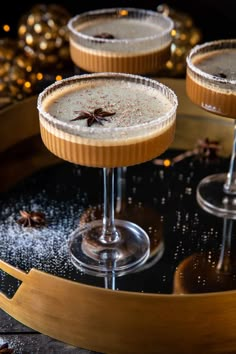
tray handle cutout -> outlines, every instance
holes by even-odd
[[[16,280],[20,281],[20,283],[17,287],[13,295],[12,296],[6,295],[0,288],[0,302],[3,301],[11,300],[17,291],[19,286],[21,285],[23,281],[26,281],[27,273],[15,267],[0,259],[0,271],[2,271],[7,275],[5,276],[9,276],[15,279]]]

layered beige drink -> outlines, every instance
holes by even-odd
[[[157,12],[140,9],[134,9],[130,8],[120,9],[115,8],[113,9],[107,9],[91,11],[73,17],[68,24],[69,31],[70,51],[71,57],[76,66],[88,72],[119,72],[135,74],[149,74],[156,73],[161,70],[170,57],[171,31],[173,28],[173,23],[171,19]]]
[[[188,95],[192,102],[204,109],[218,115],[234,119],[234,138],[229,168],[228,172],[218,173],[203,178],[199,183],[196,190],[197,200],[200,205],[204,210],[217,216],[229,219],[236,219],[236,205],[235,201],[236,189],[236,156],[235,152],[236,140],[236,39],[222,39],[195,46],[190,52],[187,57],[187,66],[186,89]]]
[[[128,166],[141,163],[150,160],[165,151],[174,140],[177,99],[175,95],[170,89],[156,81],[134,75],[109,73],[101,73],[76,76],[62,80],[50,86],[40,94],[38,101],[41,135],[44,143],[51,152],[65,160],[90,167],[109,167]]]
[[[217,48],[214,46],[212,50],[204,51],[204,45],[203,48],[199,53],[198,51],[189,58],[189,65],[187,71],[187,76],[186,85],[188,95],[194,103],[209,111],[219,115],[231,118],[236,118],[236,47],[228,48],[221,47]]]

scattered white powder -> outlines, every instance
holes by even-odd
[[[18,184],[15,189],[7,193],[6,197],[1,198],[0,205],[1,209],[0,224],[0,236],[1,240],[0,255],[1,259],[23,270],[29,271],[32,267],[52,274],[70,279],[77,280],[89,276],[84,275],[73,266],[70,260],[68,249],[68,242],[70,234],[79,224],[79,218],[81,214],[87,207],[87,194],[79,190],[83,182],[80,177],[80,169],[70,164],[66,164],[51,168],[46,171],[42,171]],[[21,217],[19,212],[20,210],[33,211],[40,211],[44,212],[46,216],[47,224],[39,228],[25,227],[16,222]],[[90,169],[92,174],[97,174],[97,170]]]

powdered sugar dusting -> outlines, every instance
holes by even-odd
[[[9,192],[6,197],[3,197],[0,203],[2,212],[0,218],[0,235],[1,239],[0,258],[10,264],[26,271],[35,268],[52,274],[70,279],[83,281],[83,277],[88,282],[87,276],[83,274],[72,265],[68,250],[68,242],[70,234],[79,224],[79,218],[81,214],[87,206],[87,193],[81,190],[83,183],[80,168],[66,163],[63,168],[58,166],[54,167],[46,172],[42,171],[20,183],[15,189]],[[36,211],[43,211],[46,216],[46,225],[39,228],[25,227],[16,222],[20,217],[19,210]],[[89,181],[89,175],[98,173],[98,171],[90,168],[87,177]],[[54,177],[56,172],[57,178]]]

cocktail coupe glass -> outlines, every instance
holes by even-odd
[[[82,13],[71,18],[68,23],[71,58],[75,65],[75,69],[77,73],[92,72],[120,72],[130,74],[137,74],[144,75],[149,77],[157,74],[165,65],[170,56],[170,48],[172,41],[171,32],[174,26],[173,21],[168,17],[156,12],[143,9],[133,8],[109,8],[107,9],[99,9]],[[160,259],[164,251],[164,244],[162,236],[162,228],[159,214],[148,205],[143,203],[138,202],[139,208],[134,201],[127,203],[126,176],[127,167],[118,167],[115,174],[116,194],[116,199],[115,216],[118,218],[124,218],[136,222],[147,231],[151,241],[151,250],[149,259],[145,264],[145,268],[150,267]],[[99,206],[90,208],[86,211],[83,219],[88,222],[89,218],[100,218],[102,210]]]
[[[190,52],[187,58],[186,90],[188,95],[192,102],[204,109],[219,116],[231,118],[234,126],[234,137],[231,158],[228,172],[211,175],[203,178],[198,185],[196,194],[199,205],[206,211],[217,216],[232,219],[236,219],[236,128],[236,39],[223,39],[201,44],[193,48]]]
[[[117,73],[95,73],[73,76],[55,83],[46,88],[39,96],[37,105],[39,113],[40,128],[42,140],[47,148],[58,157],[76,164],[103,169],[104,202],[103,200],[104,213],[102,219],[92,221],[74,230],[69,241],[69,252],[73,264],[86,273],[97,276],[106,277],[108,282],[118,276],[126,274],[141,266],[147,260],[150,250],[150,244],[148,235],[141,227],[132,222],[114,218],[114,168],[134,165],[150,160],[165,151],[174,139],[177,103],[177,97],[172,90],[156,81],[136,75]]]
[[[110,8],[106,9],[101,9],[85,12],[75,16],[68,21],[70,51],[71,59],[75,63],[76,67],[86,72],[117,72],[144,75],[154,75],[163,68],[170,56],[170,49],[172,41],[171,32],[174,26],[173,21],[168,17],[162,14],[149,10],[134,8]]]

